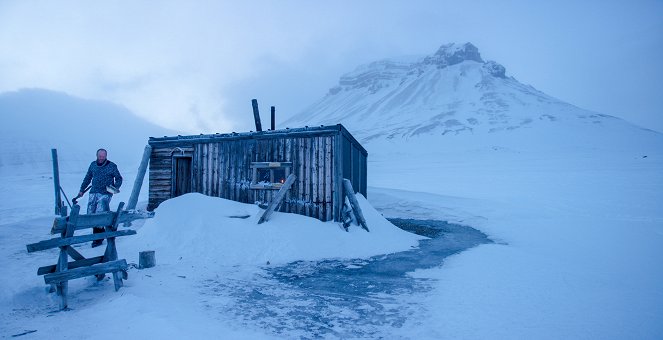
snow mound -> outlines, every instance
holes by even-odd
[[[146,222],[137,235],[122,246],[133,249],[129,253],[137,254],[141,250],[156,250],[157,264],[172,264],[182,261],[204,261],[209,264],[222,265],[251,265],[278,264],[301,260],[314,260],[326,258],[361,258],[407,250],[416,246],[423,237],[403,231],[390,223],[359,194],[358,198],[371,233],[355,226],[345,233],[336,222],[323,222],[316,219],[300,215],[275,212],[268,222],[258,225],[257,222],[263,211],[259,206],[193,193],[168,200],[160,205],[154,218]]]

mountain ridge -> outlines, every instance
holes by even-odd
[[[495,61],[484,61],[477,47],[470,43],[458,44],[443,44],[433,55],[394,59],[386,58],[362,65],[341,76],[337,85],[331,88],[326,95],[284,123],[291,126],[345,124],[363,143],[378,139],[406,139],[423,135],[447,135],[483,133],[490,134],[538,126],[547,129],[553,124],[562,124],[590,129],[600,126],[614,125],[619,122],[652,132],[656,131],[642,128],[616,117],[583,109],[546,94],[507,75],[506,68]]]

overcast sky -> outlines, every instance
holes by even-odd
[[[253,129],[250,98],[258,98],[263,113],[273,104],[281,121],[317,100],[336,84],[340,75],[363,63],[391,56],[430,54],[446,42],[473,42],[485,58],[505,65],[508,75],[558,98],[584,108],[621,117],[640,125],[663,132],[663,1],[265,1],[221,2],[111,1],[106,4],[89,1],[0,1],[0,92],[36,87],[61,91],[78,96],[115,102],[160,125],[192,133],[240,131]]]

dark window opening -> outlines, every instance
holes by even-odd
[[[290,174],[292,163],[288,162],[253,162],[251,165],[253,172],[253,177],[251,185],[251,189],[280,189]]]

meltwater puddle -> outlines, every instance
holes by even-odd
[[[362,259],[342,260],[298,261],[280,267],[264,268],[262,272],[248,279],[228,277],[205,281],[203,287],[206,307],[250,328],[259,329],[278,336],[306,338],[330,337],[357,338],[389,336],[389,328],[399,328],[408,318],[427,313],[419,303],[433,287],[429,279],[414,278],[406,274],[415,270],[440,266],[446,257],[481,244],[493,242],[484,234],[474,228],[433,220],[389,219],[393,224],[401,228],[431,238],[420,241],[418,248],[402,252]]]

